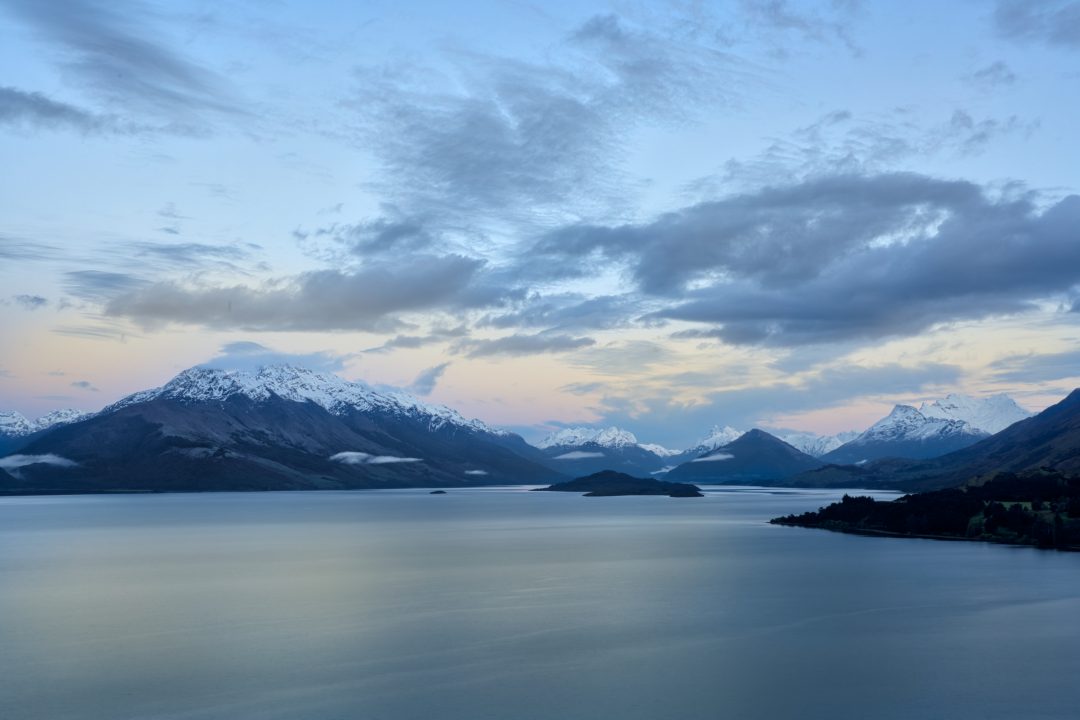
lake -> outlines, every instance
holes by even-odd
[[[0,498],[0,716],[3,720],[169,718],[410,720],[820,718],[923,720],[1076,718],[1080,701],[1080,555],[960,542],[862,537],[767,525],[769,517],[817,508],[840,497],[837,492],[710,488],[705,498],[591,498],[510,488],[451,490],[445,495],[403,491]]]

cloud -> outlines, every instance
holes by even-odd
[[[575,225],[547,234],[533,249],[533,262],[622,264],[642,292],[671,302],[652,316],[709,324],[717,337],[731,344],[795,345],[912,335],[938,324],[1029,311],[1040,301],[1080,284],[1080,246],[1075,229],[1080,223],[1080,196],[1068,196],[1044,209],[1028,194],[992,197],[975,184],[908,173],[828,176],[696,204],[642,225]]]
[[[418,458],[374,455],[361,452],[348,451],[338,453],[330,457],[330,460],[349,465],[375,465],[404,463],[423,462]]]
[[[693,459],[691,462],[712,462],[728,460],[734,458],[734,455],[726,453],[717,453]]]
[[[187,286],[171,281],[151,284],[111,298],[105,306],[106,315],[128,318],[148,329],[172,323],[226,329],[299,331],[322,330],[352,330],[385,331],[400,325],[399,313],[470,307],[497,302],[501,291],[476,281],[484,261],[450,254],[446,256],[414,256],[407,262],[370,264],[354,271],[322,270],[274,280],[258,286]]]
[[[21,468],[37,464],[43,464],[61,467],[74,467],[78,464],[73,461],[54,454],[31,455],[16,454],[0,458],[0,468],[7,470],[17,470]]]
[[[131,274],[107,271],[87,270],[64,272],[64,288],[71,295],[79,299],[95,301],[104,301],[115,296],[132,290],[143,285],[144,281]]]
[[[1039,126],[1039,121],[1025,121],[1016,114],[1001,118],[989,116],[977,117],[964,109],[956,108],[936,122],[923,122],[909,109],[897,108],[884,119],[879,115],[858,115],[843,109],[830,111],[811,123],[797,128],[785,136],[774,138],[764,150],[746,159],[733,158],[725,162],[719,172],[691,181],[685,188],[693,196],[710,199],[736,188],[756,191],[765,186],[792,184],[793,179],[804,180],[831,175],[879,173],[893,169],[904,160],[943,156],[954,158],[976,155],[986,150],[995,139],[1016,134],[1032,134]]]
[[[48,300],[41,296],[24,294],[14,295],[12,299],[15,303],[27,310],[33,311],[45,306],[48,304]]]
[[[990,367],[994,380],[1001,382],[1034,383],[1080,377],[1080,351],[1068,351],[1059,353],[1028,353],[1009,356],[991,363]]]
[[[804,2],[801,7],[795,7],[787,0],[742,0],[739,4],[744,20],[750,26],[781,35],[794,34],[803,40],[818,43],[842,42],[851,52],[858,54],[859,50],[850,34],[849,25],[860,3],[849,0],[821,4],[820,8],[810,10]],[[781,47],[776,47],[777,52],[784,53]]]
[[[4,0],[3,5],[37,31],[39,36],[61,50],[61,66],[79,88],[96,94],[106,103],[130,112],[167,117],[179,129],[202,123],[206,112],[237,114],[241,112],[233,91],[224,79],[169,49],[168,39],[150,22],[151,12],[140,3],[128,3],[122,11],[109,3],[86,0],[67,0],[60,5],[29,0]]]
[[[71,387],[87,391],[94,392],[99,392],[98,388],[89,381],[83,380],[75,381],[70,383]]]
[[[436,385],[450,364],[449,362],[445,362],[438,365],[425,369],[418,374],[416,378],[407,389],[411,392],[421,396],[427,396],[432,393]]]
[[[563,293],[551,295],[534,294],[521,303],[519,307],[509,312],[489,315],[476,322],[479,327],[509,328],[542,327],[550,332],[559,331],[567,332],[619,328],[631,324],[633,318],[640,315],[640,300],[630,296],[603,295],[590,297],[577,293]]]
[[[602,458],[606,456],[601,452],[576,451],[571,451],[552,458],[555,460],[574,460],[587,459]]]
[[[467,470],[463,472],[465,475],[480,476],[484,476],[490,474],[486,471],[482,470]]]
[[[222,346],[215,357],[200,366],[202,367],[229,370],[256,371],[264,367],[276,365],[288,365],[302,367],[313,371],[334,373],[342,371],[349,355],[339,355],[326,351],[297,354],[277,351],[255,342],[247,341],[235,341]]]
[[[935,363],[913,366],[891,363],[874,366],[840,365],[766,384],[710,390],[706,388],[691,403],[679,400],[678,395],[662,383],[643,383],[608,389],[609,393],[593,411],[599,416],[598,423],[628,428],[639,437],[670,447],[682,447],[714,425],[727,425],[744,428],[766,424],[774,417],[841,406],[859,398],[881,398],[886,402],[906,401],[930,388],[955,388],[962,376],[962,369],[954,365]]]
[[[996,27],[1000,35],[1013,40],[1036,41],[1076,49],[1080,48],[1080,3],[1075,0],[997,0],[994,17]]]
[[[67,103],[54,100],[38,92],[29,92],[8,86],[0,86],[0,125],[5,125],[30,129],[72,129],[86,134],[101,133],[133,134],[150,130],[150,127],[122,121],[115,116],[98,114]]]
[[[453,328],[434,328],[426,335],[397,335],[391,338],[381,345],[364,351],[368,353],[384,353],[399,349],[415,349],[433,344],[464,337],[468,334],[467,326],[461,325]]]
[[[999,60],[968,75],[965,79],[973,85],[988,89],[1015,84],[1017,77],[1005,62]]]
[[[595,340],[587,337],[578,337],[562,334],[549,335],[540,333],[535,335],[516,334],[495,339],[465,340],[458,343],[455,347],[456,352],[463,353],[472,358],[503,355],[508,356],[519,356],[572,351],[595,345]]]
[[[7,236],[0,235],[0,257],[6,261],[36,261],[54,259],[59,253],[59,248],[43,243],[15,239]]]
[[[496,215],[502,221],[526,221],[600,208],[622,201],[618,189],[624,183],[616,169],[630,131],[647,123],[666,124],[736,92],[740,80],[731,57],[689,39],[637,28],[615,15],[598,15],[587,20],[553,51],[554,59],[544,64],[464,52],[447,54],[448,75],[403,62],[393,67],[357,68],[357,92],[346,104],[356,112],[356,140],[366,149],[375,150],[382,165],[383,179],[377,186],[409,215],[414,212],[477,223]],[[423,242],[425,236],[408,227],[389,227],[391,236],[375,234],[376,242]]]

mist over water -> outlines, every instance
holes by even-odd
[[[408,491],[0,498],[0,716],[6,720],[57,718],[252,718],[522,719],[670,718],[1073,718],[1080,703],[1080,555],[955,542],[860,537],[767,525],[769,517],[818,508],[842,493],[713,488],[701,500],[654,497],[604,498],[493,488],[451,491],[443,497]]]

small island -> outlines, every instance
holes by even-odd
[[[447,494],[446,491],[442,490],[434,490],[429,493],[431,495],[443,495]]]
[[[1067,476],[1055,470],[1044,469],[1021,474],[1001,473],[985,481],[956,488],[907,495],[892,501],[877,501],[869,497],[844,496],[841,502],[811,512],[772,519],[773,524],[823,529],[858,534],[991,542],[1080,551],[1080,478]]]
[[[675,497],[703,497],[699,487],[691,484],[670,482],[635,477],[614,471],[607,470],[566,482],[554,484],[545,488],[536,488],[537,491],[571,492],[584,493],[584,497],[598,497],[644,495],[653,495]]]

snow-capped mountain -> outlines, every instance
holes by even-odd
[[[821,462],[778,438],[760,429],[754,429],[744,433],[738,433],[735,439],[719,447],[713,447],[693,458],[682,463],[667,473],[666,479],[684,481],[728,484],[751,483],[755,484],[780,482],[798,473],[820,467]]]
[[[636,436],[630,432],[613,426],[601,429],[582,427],[565,428],[552,433],[537,443],[537,447],[544,449],[555,447],[576,447],[587,444],[593,444],[610,448],[618,448],[634,446],[639,446]]]
[[[926,417],[962,421],[975,429],[994,434],[1019,421],[1030,417],[1034,414],[1022,408],[1009,395],[1001,394],[980,398],[959,394],[949,394],[945,398],[922,404],[918,410]]]
[[[550,466],[559,471],[572,475],[586,475],[605,470],[612,470],[642,476],[662,472],[669,463],[669,459],[682,453],[654,444],[640,443],[633,433],[614,426],[605,428],[576,427],[559,430],[542,439],[537,445],[550,460]]]
[[[198,490],[303,489],[446,486],[471,484],[549,482],[559,478],[541,452],[517,436],[466,418],[450,408],[423,402],[406,393],[376,390],[367,385],[295,367],[273,366],[254,372],[237,372],[197,367],[183,372],[161,387],[136,393],[79,422],[63,425],[33,436],[20,451],[19,481],[29,491]],[[52,465],[32,458],[57,458]]]
[[[28,419],[20,413],[13,411],[0,412],[0,435],[11,437],[19,437],[33,434],[57,425],[75,422],[91,415],[88,413],[72,409],[61,409],[52,411],[32,421]]]
[[[707,435],[694,446],[685,451],[689,453],[698,454],[722,447],[732,442],[742,436],[744,432],[728,426],[713,426]]]
[[[930,458],[966,447],[986,437],[991,433],[973,427],[963,420],[929,417],[911,405],[896,405],[888,416],[880,420],[856,438],[823,456],[824,461],[839,464],[849,464],[887,457]]]
[[[62,409],[53,411],[34,420],[30,420],[20,413],[12,411],[0,412],[0,454],[4,454],[12,451],[29,440],[31,436],[57,426],[72,423],[90,416],[90,413],[69,409]]]
[[[820,457],[854,439],[861,434],[857,431],[849,431],[831,435],[820,435],[810,432],[782,432],[774,433],[777,437],[801,451],[813,457]]]
[[[276,365],[263,368],[256,372],[232,371],[201,367],[195,367],[182,372],[164,386],[135,393],[106,408],[101,412],[110,412],[132,405],[159,399],[168,399],[186,402],[222,402],[237,396],[256,401],[264,401],[274,397],[293,402],[312,402],[336,416],[351,412],[385,412],[424,418],[432,430],[453,426],[494,435],[510,435],[505,431],[493,428],[476,419],[468,420],[456,411],[445,406],[427,403],[403,391],[378,391],[363,382],[351,382],[329,373],[320,373],[296,366]]]

